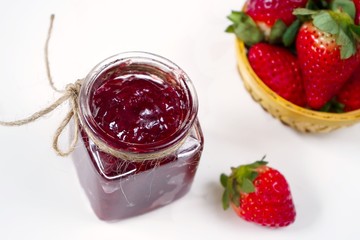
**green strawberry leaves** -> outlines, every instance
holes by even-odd
[[[357,39],[359,36],[360,30],[354,23],[353,18],[347,13],[342,11],[338,11],[322,10],[318,11],[307,9],[300,8],[294,10],[294,14],[303,18],[308,18],[312,19],[314,26],[323,32],[328,33],[334,35],[336,42],[340,47],[340,51],[341,59],[346,59],[350,57],[356,53],[358,44]]]
[[[252,18],[243,12],[236,11],[232,11],[228,18],[232,23],[225,31],[229,33],[233,33],[247,45],[250,46],[257,43],[262,41],[264,39],[264,35]]]
[[[330,12],[326,12],[324,11],[313,16],[313,22],[316,27],[325,32],[333,34],[338,34],[340,30],[340,26],[336,21],[331,15]]]
[[[273,44],[278,43],[282,41],[282,37],[284,34],[287,28],[286,24],[280,19],[278,19],[274,24],[271,29],[269,39],[269,43]]]
[[[294,41],[299,28],[301,24],[300,20],[297,20],[288,27],[286,25],[281,19],[278,19],[271,28],[269,37],[265,37],[263,30],[261,30],[254,20],[244,12],[237,11],[233,11],[226,17],[233,23],[226,28],[225,32],[229,33],[233,33],[240,39],[248,46],[251,46],[262,41],[266,41],[272,44],[282,44],[286,46],[291,46]]]
[[[336,97],[335,97],[332,99],[323,106],[320,110],[322,112],[342,113],[344,113],[344,111],[345,105],[337,101]]]
[[[360,26],[354,25],[354,19],[356,10],[353,1],[345,0],[334,0],[330,1],[322,0],[309,0],[305,8],[301,8],[295,9],[293,13],[299,18],[289,26],[288,26],[280,19],[275,22],[270,31],[270,35],[266,37],[263,31],[252,18],[242,11],[232,11],[228,18],[233,23],[227,27],[226,32],[233,33],[244,42],[246,46],[251,46],[262,41],[266,41],[272,44],[281,44],[287,47],[291,47],[295,40],[297,34],[302,22],[312,21],[317,28],[324,32],[332,34],[335,36],[336,42],[340,47],[341,58],[346,59],[355,54],[357,50],[358,41],[360,38]]]
[[[229,177],[227,175],[223,174],[221,174],[220,179],[221,184],[225,189],[222,198],[223,209],[225,210],[229,207],[230,203],[230,198],[229,196],[231,195],[229,191],[233,189],[231,188],[230,184],[229,186],[227,185],[232,183],[228,181]]]
[[[240,205],[240,201],[241,193],[251,193],[255,191],[255,187],[253,182],[258,175],[257,169],[258,167],[266,165],[265,156],[259,161],[257,161],[251,164],[239,166],[235,168],[231,168],[232,171],[229,177],[225,174],[221,174],[220,179],[220,184],[224,187],[224,191],[222,197],[222,202],[224,210],[228,209],[231,203],[238,207]]]
[[[335,35],[336,42],[341,48],[341,58],[346,59],[350,57],[356,53],[356,42],[349,26],[353,25],[353,20],[346,14],[338,13],[330,11],[322,11],[317,14],[313,16],[313,22],[316,27],[322,31]]]
[[[282,37],[282,41],[285,47],[289,47],[294,43],[299,29],[302,23],[300,20],[301,19],[297,19],[287,28]]]
[[[355,5],[353,1],[345,0],[332,0],[330,4],[330,9],[334,11],[341,11],[347,13],[353,20],[355,17],[356,10]]]

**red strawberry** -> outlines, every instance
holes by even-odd
[[[356,10],[355,17],[354,21],[356,22],[354,23],[358,25],[360,22],[360,0],[353,0]]]
[[[295,21],[296,17],[292,14],[294,9],[305,6],[308,0],[250,0],[245,3],[244,11],[239,12],[237,11],[232,11],[228,18],[232,23],[226,30],[226,32],[233,33],[248,46],[250,46],[261,41],[265,40],[271,43],[279,43],[288,27]]]
[[[299,13],[299,9],[294,12],[301,15],[310,15],[313,20],[305,23],[301,27],[298,33],[296,41],[296,48],[305,88],[307,102],[310,107],[314,109],[319,109],[324,106],[326,102],[333,98],[351,75],[360,62],[360,53],[357,40],[354,36],[356,34],[353,30],[354,25],[349,15],[340,12],[326,11],[324,10],[319,12],[308,10]]]
[[[245,12],[256,22],[261,25],[265,24],[267,27],[271,28],[278,19],[280,19],[288,26],[297,18],[293,14],[293,10],[297,8],[304,7],[309,0],[249,0],[246,5]]]
[[[344,111],[346,112],[354,110],[360,109],[360,65],[355,71],[348,81],[345,84],[337,96],[337,101],[342,104],[344,105]]]
[[[282,174],[278,171],[265,165],[268,163],[262,160],[251,164],[240,166],[236,168],[232,168],[232,172],[230,176],[222,174],[220,178],[222,186],[226,189],[223,194],[223,207],[225,210],[231,205],[234,210],[239,216],[247,221],[254,222],[261,225],[269,227],[283,227],[295,222],[296,213],[288,183]]]
[[[260,79],[271,89],[282,97],[295,104],[301,106],[305,106],[305,97],[300,70],[296,57],[287,49],[277,46],[264,43],[258,43],[251,47],[248,52],[248,58],[251,66]]]

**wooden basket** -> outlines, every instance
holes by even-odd
[[[247,50],[245,47],[243,42],[238,39],[236,41],[236,51],[239,71],[246,89],[251,95],[253,99],[257,102],[268,112],[274,117],[278,119],[283,123],[301,132],[316,133],[326,133],[344,127],[352,125],[360,121],[360,110],[353,111],[345,113],[328,113],[315,111],[300,107],[286,100],[278,95],[263,83],[261,79],[256,74],[251,67],[247,58]]]

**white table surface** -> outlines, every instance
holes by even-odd
[[[113,54],[131,50],[139,50],[157,53],[174,61],[190,75],[197,89],[200,103],[199,116],[205,137],[205,148],[192,189],[186,196],[172,204],[147,214],[114,223],[99,221],[91,209],[88,200],[79,184],[71,157],[64,158],[56,156],[51,147],[52,134],[68,110],[67,104],[37,122],[21,127],[0,127],[1,164],[0,185],[0,239],[88,239],[274,239],[359,239],[360,229],[360,190],[358,186],[360,182],[360,124],[328,134],[314,135],[301,134],[283,125],[261,109],[251,98],[245,90],[237,72],[234,45],[234,36],[223,33],[229,22],[225,17],[234,9],[240,9],[244,1],[238,0],[184,0],[180,1],[150,0],[71,0],[18,0],[10,1],[0,0],[0,65],[1,71],[0,102],[0,116],[2,120],[11,120],[24,117],[53,102],[59,95],[53,92],[47,83],[43,57],[43,49],[51,13],[56,14],[53,36],[50,46],[50,58],[55,82],[59,88],[86,75],[94,65]],[[272,165],[285,175],[291,187],[297,211],[297,219],[291,226],[276,230],[265,228],[243,221],[231,211],[223,212],[220,201],[222,190],[218,182],[219,175],[234,166],[261,158],[265,153]],[[65,147],[68,141],[68,131],[62,137],[61,144]]]

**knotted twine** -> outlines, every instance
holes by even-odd
[[[7,126],[21,126],[35,121],[53,111],[64,102],[69,101],[70,105],[70,110],[58,127],[55,132],[52,143],[52,146],[57,155],[64,157],[70,155],[75,149],[79,135],[79,125],[80,123],[78,114],[79,112],[78,98],[83,81],[83,79],[79,79],[74,83],[70,83],[66,85],[65,90],[60,90],[56,88],[53,80],[50,67],[49,54],[48,50],[52,32],[55,15],[51,15],[49,27],[44,49],[44,54],[46,67],[47,79],[52,89],[57,92],[62,94],[62,96],[49,106],[37,112],[26,118],[13,121],[0,121],[0,125]],[[114,156],[122,159],[132,161],[141,161],[152,160],[162,158],[176,151],[185,141],[188,135],[188,134],[175,144],[163,150],[157,152],[141,154],[121,151],[117,149],[112,148],[94,136],[86,126],[83,126],[83,129],[91,140],[94,142],[99,149]],[[69,145],[68,149],[64,151],[59,148],[59,138],[65,128],[69,123],[72,118],[74,121],[74,128],[73,137]]]
[[[78,105],[77,101],[81,86],[83,80],[78,80],[74,83],[67,84],[64,90],[60,90],[55,87],[51,74],[48,50],[55,16],[51,15],[49,27],[47,37],[45,44],[45,51],[44,51],[46,67],[47,78],[50,84],[51,88],[57,92],[64,94],[53,103],[49,106],[37,112],[26,118],[18,120],[6,122],[7,121],[0,121],[0,125],[7,126],[18,126],[25,125],[29,123],[33,122],[51,112],[66,101],[70,101],[70,110],[58,127],[55,132],[53,139],[52,146],[56,153],[60,156],[67,156],[74,151],[77,143],[79,128],[78,109]],[[72,118],[74,119],[74,136],[70,144],[68,149],[64,151],[60,149],[58,144],[59,138],[61,134]]]

